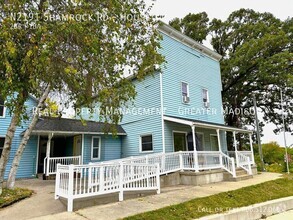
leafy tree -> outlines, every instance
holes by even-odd
[[[38,118],[38,114],[34,114],[26,107],[25,102],[31,94],[40,100],[37,107],[42,108],[50,92],[61,93],[65,91],[68,95],[67,103],[74,102],[78,108],[81,104],[88,107],[94,102],[99,102],[101,109],[111,106],[115,108],[126,105],[127,101],[135,97],[135,87],[124,77],[126,66],[140,79],[154,71],[154,65],[163,63],[163,58],[158,52],[160,36],[157,31],[155,17],[149,15],[149,10],[143,1],[127,1],[113,0],[105,1],[29,0],[8,0],[0,3],[0,96],[7,100],[6,105],[12,117],[5,139],[5,143],[0,161],[0,194],[2,190],[5,169],[10,153],[11,145],[17,125],[24,119],[32,118],[31,124],[25,133],[14,158],[8,181],[8,186],[13,188],[16,173],[22,153]],[[100,119],[108,123],[118,123],[122,115],[101,115]],[[81,15],[86,16],[82,20]]]
[[[206,12],[201,12],[203,13],[193,14],[190,13],[183,18],[184,19],[175,18],[168,23],[177,30],[180,31],[186,35],[201,43],[205,40],[209,32],[208,25],[209,20],[208,16]]]
[[[222,55],[221,65],[221,69],[223,89],[222,93],[224,108],[232,109],[229,114],[224,115],[227,125],[241,127],[254,124],[254,115],[234,114],[236,108],[248,110],[253,107],[253,102],[252,97],[255,95],[258,107],[263,111],[265,122],[272,122],[279,127],[274,131],[277,132],[282,128],[282,124],[280,96],[280,90],[283,90],[284,100],[284,107],[286,118],[286,131],[292,131],[293,117],[293,67],[292,63],[293,51],[293,17],[283,21],[275,17],[269,13],[259,13],[249,9],[241,9],[231,13],[227,20],[214,19],[209,23],[208,32],[205,32],[207,28],[196,22],[191,27],[175,19],[169,23],[177,29],[179,24],[181,31],[196,40],[199,38],[193,35],[194,32],[204,33],[211,35],[211,44],[216,52]],[[191,32],[184,32],[186,28],[194,30]],[[191,17],[190,13],[180,21]],[[203,33],[201,40],[206,38]]]

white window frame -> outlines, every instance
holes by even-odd
[[[185,103],[184,101],[183,103],[183,96],[184,98],[183,91],[183,83],[187,85],[187,97],[190,98],[189,87],[189,83],[185,82],[186,81],[181,81],[181,99],[182,103],[187,104],[191,101]]]
[[[212,137],[216,137],[218,145],[218,149],[214,151],[219,151],[219,147],[218,138],[217,134],[210,134],[210,150],[213,151],[212,146]]]
[[[139,148],[140,153],[149,153],[154,152],[154,147],[153,134],[152,133],[149,133],[145,134],[141,134],[139,138],[139,147],[140,149]],[[146,137],[144,136],[152,136],[152,150],[150,151],[143,151],[142,148],[142,137]]]
[[[5,118],[6,114],[6,111],[5,102],[4,100],[3,107],[3,115],[0,115],[0,118]],[[1,104],[0,103],[0,105],[1,105]]]
[[[204,98],[204,91],[206,91],[207,95],[207,101],[205,102],[210,103],[209,92],[210,91],[206,88],[202,88],[202,99],[203,105],[205,103]]]
[[[101,156],[101,137],[99,136],[92,136],[91,147],[91,160],[100,160]],[[94,148],[93,147],[94,139],[99,139],[99,151],[98,149],[99,157],[98,158],[94,158],[93,155],[93,150]]]

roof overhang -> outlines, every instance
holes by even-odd
[[[253,131],[251,130],[242,129],[228,126],[224,125],[216,124],[207,122],[203,122],[195,120],[192,120],[180,118],[168,116],[163,116],[163,120],[181,124],[182,124],[190,126],[194,126],[203,128],[212,129],[217,129],[225,131],[235,132],[242,133],[253,133]]]
[[[161,24],[158,28],[161,32],[182,43],[200,52],[217,61],[219,61],[222,57],[221,55],[198,42],[180,32],[169,25],[163,22],[161,22]]]
[[[92,135],[115,135],[112,133],[96,132],[83,132],[75,131],[77,132],[67,131],[57,131],[41,130],[37,130],[39,131],[34,131],[33,130],[32,135],[47,135],[51,134],[58,135],[62,135],[66,136],[77,135],[85,134]],[[116,135],[121,136],[125,136],[128,134],[124,133],[116,133]]]

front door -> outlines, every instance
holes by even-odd
[[[73,151],[73,156],[80,156],[81,154],[81,139],[82,139],[80,135],[79,136],[75,136],[74,138]]]
[[[184,133],[175,133],[174,131],[173,135],[174,139],[174,149],[175,153],[177,151],[186,151],[186,134]]]

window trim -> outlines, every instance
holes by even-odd
[[[218,138],[217,134],[210,134],[210,150],[213,151],[212,146],[212,137],[216,137],[217,139],[218,146],[218,150],[214,150],[217,151],[219,151],[219,147]]]
[[[139,149],[140,153],[150,153],[154,152],[153,136],[153,134],[151,133],[147,133],[145,134],[141,134],[139,138]],[[152,149],[151,151],[147,150],[149,151],[143,151],[142,148],[142,137],[146,137],[144,136],[152,136]]]
[[[202,102],[205,108],[209,108],[210,102],[209,90],[206,88],[202,88],[201,92],[202,90]],[[203,94],[204,89],[207,93],[207,100],[208,101],[204,102],[204,94],[203,96],[204,92]],[[208,106],[205,106],[205,103],[208,103]]]
[[[185,146],[185,150],[188,151],[188,142],[187,138],[188,132],[187,131],[183,131],[173,130],[172,132],[173,146],[173,152],[175,152],[175,146],[174,137],[174,133],[185,134],[185,143],[186,141]]]
[[[6,111],[5,102],[4,100],[3,107],[3,115],[0,115],[0,118],[5,118],[6,114]]]
[[[101,137],[99,136],[92,136],[91,147],[91,160],[100,160],[101,158]],[[94,148],[93,147],[94,139],[99,139],[99,151],[98,149],[99,157],[98,158],[94,158],[93,155],[93,150]]]
[[[183,93],[183,83],[187,85],[187,97],[190,99],[189,84],[189,83],[185,81],[181,81],[181,102],[184,104],[189,104],[190,102],[190,100],[187,102],[183,102],[183,96],[184,98]]]

